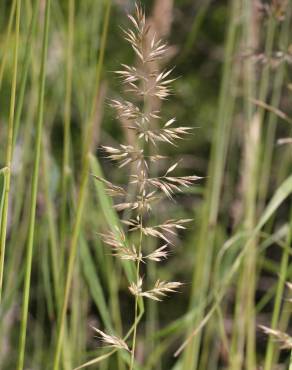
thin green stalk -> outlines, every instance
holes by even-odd
[[[250,155],[250,177],[247,178],[246,199],[246,211],[245,226],[248,230],[252,230],[255,224],[256,214],[256,197],[258,192],[259,176],[258,177],[260,162],[260,151],[256,148],[260,148],[260,141],[264,111],[263,109],[259,109],[258,116],[255,116],[250,102],[246,101],[246,115],[251,135],[246,153],[254,153]],[[246,365],[247,369],[252,370],[256,367],[255,312],[256,268],[256,252],[257,242],[256,239],[250,246],[245,263],[243,280],[245,280],[245,276],[249,276],[249,284],[243,288],[247,292],[245,293],[246,301],[245,305],[246,337]],[[276,24],[274,18],[271,17],[268,24],[267,34],[265,42],[265,54],[270,55],[274,42]],[[260,83],[259,95],[259,99],[265,101],[268,90],[270,75],[270,69],[268,64],[263,70]],[[250,64],[248,74],[250,77],[246,79],[246,98],[250,97],[256,91],[255,80],[256,80],[254,67]],[[251,39],[251,44],[255,35],[251,32],[250,21],[252,17],[252,3],[250,3],[250,10],[245,25],[247,39]],[[252,139],[255,137],[256,141]]]
[[[147,353],[151,353],[155,350],[158,343],[153,337],[153,333],[155,333],[158,329],[158,307],[157,302],[152,300],[147,301],[147,307],[146,311],[148,314],[146,318],[147,325],[146,330],[146,342],[148,342],[149,352]],[[148,284],[150,285],[154,283],[152,282],[157,280],[157,267],[155,263],[150,260],[147,265],[147,270]],[[156,360],[156,370],[161,370],[161,358]],[[153,245],[149,245],[146,247],[153,247]]]
[[[19,341],[18,363],[17,368],[19,370],[23,370],[25,349],[26,335],[30,287],[31,273],[33,250],[34,240],[35,222],[36,206],[38,185],[41,148],[44,104],[45,84],[46,61],[47,57],[48,41],[49,30],[50,8],[50,0],[47,0],[45,10],[45,20],[43,36],[41,60],[39,86],[38,107],[35,150],[35,158],[32,178],[31,193],[31,203],[29,221],[29,230],[27,246],[26,262],[22,309],[20,334]]]
[[[47,218],[49,235],[50,249],[50,253],[52,273],[52,277],[55,297],[56,307],[57,312],[59,310],[61,298],[60,293],[60,260],[58,260],[58,240],[56,227],[55,222],[55,211],[51,197],[49,189],[49,179],[48,174],[50,173],[49,152],[48,146],[44,135],[43,140],[43,145],[44,149],[43,154],[43,169],[44,177],[43,175],[44,189],[44,195],[46,204],[47,212]]]
[[[255,92],[255,69],[251,60],[246,60],[244,64],[244,71],[245,77],[243,86],[245,94],[244,109],[247,134],[245,143],[244,176],[245,191],[244,198],[245,214],[243,227],[248,231],[254,230],[255,222],[256,203],[257,185],[256,187],[259,149],[260,139],[259,135],[260,129],[260,118],[255,114],[253,104],[247,99]],[[243,269],[241,277],[242,297],[241,295],[240,309],[243,319],[242,338],[239,339],[242,344],[240,357],[244,358],[243,349],[246,340],[246,361],[245,365],[247,370],[254,370],[256,366],[255,335],[255,312],[254,299],[256,280],[256,240],[249,245],[243,265]],[[246,0],[243,3],[246,10],[244,19],[243,36],[246,40],[245,46],[247,50],[255,48],[258,41],[255,37],[254,32],[254,28],[250,24],[252,17],[252,1]],[[245,284],[246,276],[249,276],[249,284]]]
[[[7,167],[5,167],[0,169],[0,178],[3,177],[2,184],[2,190],[1,188],[2,193],[0,193],[0,227],[2,222],[3,208],[4,198],[6,186],[7,180],[7,176],[8,172],[9,172]]]
[[[76,217],[73,229],[70,247],[69,256],[64,295],[64,299],[62,305],[61,313],[58,321],[57,338],[53,367],[54,370],[59,370],[60,355],[61,353],[63,341],[66,316],[68,306],[75,261],[82,218],[86,195],[89,167],[89,157],[91,149],[91,142],[93,135],[96,107],[97,100],[95,95],[94,97],[89,122],[87,128],[87,134],[83,159],[83,168],[79,193],[77,203]],[[109,0],[106,2],[105,17],[101,42],[99,57],[96,74],[95,89],[96,94],[98,94],[104,57],[109,21],[110,17],[111,1]]]
[[[70,137],[71,115],[72,86],[73,56],[74,45],[75,23],[75,0],[68,0],[69,5],[68,18],[68,35],[66,72],[66,94],[65,99],[64,122],[63,156],[62,168],[61,181],[61,209],[60,207],[61,221],[60,237],[61,253],[64,255],[64,249],[66,229],[66,212],[68,180],[68,176],[70,172],[69,165]],[[61,258],[62,264],[63,262],[64,256]]]
[[[291,314],[291,303],[287,300],[282,300],[283,304],[282,307],[281,312],[278,317],[278,321],[275,328],[280,330],[285,333],[288,327]],[[284,153],[281,157],[281,163],[278,169],[278,177],[277,182],[278,184],[281,180],[287,173],[290,169],[291,157],[291,149],[287,147],[286,151]],[[270,301],[274,298],[273,305],[276,299],[275,294],[277,295],[277,291],[279,287],[280,279],[278,279],[276,283],[269,290],[258,304],[259,308],[257,309],[262,311],[262,308]],[[287,246],[287,240],[288,236],[292,231],[292,215],[291,213],[290,224],[289,226],[289,222],[284,233],[280,238],[283,239],[284,235],[287,237],[284,243],[282,241],[279,245],[283,250],[282,258],[284,257],[285,249]],[[273,351],[273,358],[272,360],[273,364],[277,364],[279,356],[279,347],[274,346]],[[279,276],[279,267],[281,270],[282,262],[281,260],[280,264],[280,268],[278,263],[273,263],[274,267],[270,270],[272,274],[275,274]],[[292,276],[292,265],[288,263],[286,275],[286,279],[289,281]],[[290,241],[290,246],[289,255],[291,255],[291,238]],[[274,304],[274,309],[277,307]],[[283,228],[286,226],[284,224]]]
[[[33,138],[31,134],[36,114],[36,103],[29,104],[23,124],[23,131],[24,135],[22,139],[22,143],[24,150],[22,154],[22,168],[15,180],[14,188],[15,192],[18,196],[14,200],[13,208],[12,210],[14,219],[13,226],[11,230],[11,237],[9,244],[10,255],[5,264],[6,271],[6,287],[5,291],[10,292],[14,284],[15,275],[15,271],[17,271],[20,266],[25,246],[29,220],[27,219],[22,221],[21,214],[29,214],[30,202],[30,198],[25,196],[27,190],[25,185],[28,180],[28,174],[31,168],[29,164],[33,161],[31,158],[33,153],[29,150],[32,146]],[[37,95],[37,83],[35,73],[34,71],[31,76],[31,93],[29,96],[30,101],[35,102]],[[18,240],[23,240],[24,242],[20,244]],[[20,235],[24,236],[21,239]]]
[[[130,370],[134,369],[135,358],[136,346],[137,331],[138,323],[138,318],[139,314],[138,312],[139,300],[139,296],[137,293],[135,296],[135,305],[134,322],[134,326],[132,346],[131,355]],[[140,274],[140,268],[142,252],[143,230],[143,209],[142,209],[139,215],[139,227],[140,231],[139,238],[139,243],[137,252],[138,260],[137,258],[136,269],[136,285],[139,286]],[[143,102],[143,109],[145,112],[147,108],[147,104],[145,96],[144,95]],[[141,199],[141,203],[144,204],[144,194],[142,190]],[[144,151],[145,149],[145,143],[143,143],[141,147]],[[144,82],[144,90],[146,90],[146,86]]]
[[[0,301],[1,303],[3,281],[3,277],[5,256],[6,243],[7,223],[8,215],[9,199],[11,176],[11,169],[13,150],[13,142],[14,120],[15,106],[16,98],[17,76],[18,63],[19,41],[20,17],[21,4],[21,0],[17,0],[16,7],[15,32],[16,35],[14,51],[14,61],[11,94],[10,107],[8,127],[8,133],[6,153],[6,160],[7,174],[5,192],[4,194],[3,211],[1,219],[0,253]]]
[[[38,349],[43,348],[44,341],[45,337],[45,332],[43,328],[45,324],[45,320],[46,308],[42,301],[43,295],[42,297],[44,287],[43,286],[42,278],[43,270],[48,267],[46,256],[40,249],[38,252],[41,263],[38,264],[37,269],[38,267],[37,276],[37,285],[36,289],[37,293],[36,314],[36,321],[38,324],[34,331],[33,344],[34,342],[34,348]],[[35,351],[32,357],[31,364],[31,368],[38,368],[43,361],[45,353],[39,350],[35,350]],[[42,224],[42,229],[44,226]]]
[[[15,127],[13,135],[13,147],[16,141],[20,123],[20,119],[22,111],[24,100],[24,96],[27,82],[27,78],[31,59],[33,45],[33,37],[35,34],[39,11],[39,0],[35,0],[35,2],[31,19],[26,41],[25,47],[25,51],[23,61],[23,67],[21,71],[21,78],[19,86],[18,99],[15,115]]]
[[[8,49],[9,51],[9,41],[11,33],[12,26],[14,17],[17,0],[13,0],[10,13],[9,18],[6,35],[5,40],[5,44],[1,63],[0,70],[0,88],[2,85],[3,77],[6,64]]]
[[[272,112],[269,116],[268,129],[264,148],[265,150],[263,158],[264,158],[262,169],[261,179],[260,196],[261,206],[263,206],[268,189],[268,179],[270,175],[271,162],[273,151],[272,151],[277,122],[277,118]],[[288,262],[289,260],[286,242],[280,265],[280,275],[276,289],[276,293],[271,325],[273,329],[278,328],[282,328],[282,324],[290,314],[289,310],[285,311],[285,303],[282,313],[280,322],[280,309],[282,296],[284,288],[284,283],[282,280],[284,276],[288,277]],[[277,107],[280,99],[285,70],[285,66],[283,65],[277,70],[275,78],[272,101],[271,105]],[[274,343],[269,336],[265,359],[265,369],[272,369],[273,363],[277,362],[278,351],[275,347]],[[291,11],[288,11],[285,18],[282,28],[279,42],[282,48],[288,46],[291,15]],[[278,174],[282,172],[278,170]]]
[[[273,152],[273,144],[274,142],[277,124],[277,116],[272,113],[269,116],[268,128],[265,145],[264,160],[262,168],[262,177],[261,175],[262,184],[260,194],[262,203],[264,203],[268,189],[268,177],[269,179]],[[278,300],[281,294],[280,289],[281,291],[280,282],[281,278],[279,278],[276,290],[276,294],[271,325],[275,328],[281,328],[282,331],[286,329],[290,314],[290,310],[286,309],[286,303],[284,303],[281,318],[280,317],[280,309]],[[285,65],[281,65],[276,72],[274,84],[273,95],[271,102],[272,107],[277,107],[280,99],[285,71]],[[291,21],[291,11],[289,8],[282,26],[279,44],[282,48],[287,48],[289,41],[289,33]],[[270,337],[269,337],[265,360],[265,369],[270,369],[273,365],[273,363],[277,363],[278,351],[275,347]],[[284,268],[283,264],[285,264],[285,250],[284,250],[280,266],[280,269]],[[288,265],[287,268],[286,275],[288,279],[289,274]],[[279,175],[283,170],[281,171],[277,170]],[[284,159],[281,163],[285,163]]]
[[[292,211],[291,209],[290,224],[288,235],[285,248],[283,252],[281,262],[278,282],[273,312],[271,324],[271,329],[275,330],[277,328],[280,315],[281,306],[282,302],[284,289],[286,280],[289,263],[289,257],[291,245],[292,237]],[[273,365],[273,361],[275,348],[275,342],[270,335],[268,342],[265,358],[264,370],[271,370]]]
[[[132,348],[131,353],[131,357],[130,370],[134,369],[135,356],[136,346],[137,329],[138,323],[137,321],[138,317],[138,308],[139,296],[135,294],[135,306],[134,323],[136,323],[134,327],[133,336]],[[143,234],[142,230],[143,226],[143,218],[141,213],[140,218],[140,239],[137,254],[139,256],[141,256],[142,250],[142,246]],[[138,287],[140,276],[140,266],[141,260],[142,259],[138,258],[136,268],[136,283]]]
[[[14,198],[12,211],[13,215],[13,227],[11,231],[11,239],[9,242],[10,251],[12,251],[8,259],[8,267],[4,266],[7,270],[6,278],[7,280],[6,291],[9,291],[15,272],[18,268],[18,264],[22,257],[22,250],[23,244],[19,245],[19,233],[25,233],[26,231],[27,222],[21,223],[21,213],[24,212],[22,207],[27,203],[28,198],[24,195],[26,191],[25,184],[27,180],[28,167],[27,167],[31,153],[31,143],[33,139],[31,134],[36,107],[37,85],[35,69],[35,62],[32,66],[32,71],[30,78],[31,95],[29,95],[29,99],[30,103],[26,110],[25,123],[23,127],[22,148],[23,148],[22,157],[22,166],[21,171],[15,179],[14,190],[18,196]],[[17,139],[23,105],[28,72],[31,59],[31,51],[34,45],[33,39],[33,35],[35,35],[39,5],[39,0],[35,0],[34,7],[26,40],[24,56],[20,75],[20,81],[18,91],[17,103],[15,113],[15,119],[13,137],[13,149]]]

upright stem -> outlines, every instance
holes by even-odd
[[[63,160],[62,166],[61,185],[61,208],[60,212],[61,216],[61,224],[60,237],[61,251],[64,255],[65,234],[66,224],[66,213],[67,193],[67,189],[69,169],[69,161],[70,139],[71,111],[72,89],[72,80],[73,60],[74,38],[74,22],[75,4],[75,0],[68,0],[69,5],[68,20],[68,40],[67,53],[66,76],[66,91],[65,102],[64,119]],[[63,262],[63,258],[61,258],[62,264]]]
[[[290,220],[289,231],[288,233],[284,251],[283,252],[281,262],[278,282],[275,300],[273,312],[272,316],[271,329],[277,329],[277,327],[280,315],[281,306],[283,298],[283,294],[285,286],[285,282],[287,277],[287,273],[289,264],[289,257],[291,248],[292,232],[292,209],[291,207],[290,216]],[[270,370],[272,369],[275,351],[275,343],[270,335],[268,342],[266,353],[265,357],[264,370]]]
[[[11,168],[13,148],[14,117],[16,97],[17,77],[18,56],[19,44],[20,13],[21,5],[21,0],[17,0],[16,8],[15,33],[16,35],[14,53],[14,62],[12,84],[10,106],[9,120],[8,127],[8,134],[6,154],[6,163],[7,171],[6,184],[4,196],[3,209],[3,213],[1,219],[0,232],[1,230],[0,243],[0,301],[1,303],[3,280],[3,276],[5,255],[6,241],[7,225],[8,211],[9,199],[11,176]]]
[[[134,324],[133,339],[131,355],[131,359],[130,370],[133,370],[134,368],[135,355],[136,347],[137,325],[138,327],[138,308],[139,296],[135,294],[135,309]],[[141,258],[140,258],[142,250],[142,246],[143,234],[142,230],[143,224],[143,218],[141,213],[140,218],[140,239],[137,253],[138,257],[136,269],[136,283],[138,287],[140,276],[140,268]]]
[[[140,233],[139,243],[138,247],[137,256],[138,256],[136,268],[136,283],[139,287],[140,271],[140,266],[142,255],[142,250],[143,230],[142,232],[143,226],[143,216],[144,198],[144,194],[145,190],[143,185],[141,190],[139,183],[136,185],[138,186],[137,193],[140,193],[141,197],[141,201],[142,207],[141,211],[139,215],[140,219],[139,218],[140,223],[139,227]],[[138,311],[139,295],[135,295],[135,304],[134,325],[133,338],[131,355],[131,359],[130,370],[134,369],[135,354],[136,348],[137,327],[138,325]],[[146,109],[146,105],[145,94],[143,100],[143,111],[147,110]],[[143,86],[145,92],[146,89],[146,83],[147,82],[143,81]],[[144,141],[141,148],[144,150]],[[143,119],[141,116],[141,123]],[[145,175],[143,175],[143,182]],[[143,62],[143,67],[145,67],[144,64]]]
[[[35,158],[33,170],[31,192],[31,202],[29,222],[29,229],[27,249],[26,259],[25,276],[22,310],[20,335],[19,340],[18,370],[23,370],[26,336],[30,287],[32,260],[35,225],[35,217],[39,174],[39,168],[41,148],[43,121],[44,100],[45,86],[45,80],[46,64],[48,44],[50,9],[50,0],[46,0],[45,15],[45,20],[42,49],[39,86],[38,107],[35,152]]]
[[[3,54],[2,53],[2,58],[0,68],[0,89],[2,85],[2,84],[5,67],[7,58],[7,55],[9,47],[9,40],[11,32],[14,16],[16,4],[17,0],[13,0],[11,7],[9,18],[6,35],[5,38],[5,44],[2,50]],[[16,36],[17,38],[17,33]]]
[[[292,351],[291,349],[290,357],[289,366],[289,370],[292,370]]]
[[[33,36],[35,35],[38,18],[39,10],[39,0],[35,0],[34,5],[33,11],[31,17],[28,33],[26,38],[24,55],[22,63],[22,70],[21,70],[19,86],[18,91],[18,98],[17,105],[15,113],[15,123],[13,139],[13,147],[15,144],[17,137],[20,124],[20,120],[24,101],[25,89],[26,89],[28,73],[30,65],[33,45],[34,45],[33,40]]]

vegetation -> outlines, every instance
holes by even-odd
[[[0,122],[0,369],[39,369],[70,370],[80,368],[108,370],[189,370],[292,369],[291,306],[292,183],[291,36],[291,5],[285,0],[256,2],[252,0],[209,1],[171,0],[141,1],[141,7],[132,1],[99,0],[13,0],[0,3]]]

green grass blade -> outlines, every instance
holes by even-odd
[[[280,311],[282,302],[286,279],[287,279],[288,266],[289,262],[289,255],[291,251],[292,231],[292,210],[291,212],[290,221],[290,225],[284,250],[282,256],[280,266],[279,276],[275,299],[274,307],[272,316],[271,327],[273,330],[277,329],[279,319],[280,315]],[[274,351],[275,345],[273,338],[269,336],[268,344],[265,359],[264,370],[271,370],[273,366]]]
[[[1,62],[0,69],[0,87],[1,89],[3,78],[4,72],[6,64],[7,58],[7,53],[9,49],[10,43],[9,45],[9,40],[11,35],[11,31],[14,17],[17,0],[13,0],[13,1],[10,12],[9,18],[6,35],[5,39],[5,43],[4,48],[3,46],[4,51]]]
[[[75,22],[75,0],[69,0],[68,21],[68,34],[66,59],[66,89],[64,111],[64,131],[63,154],[62,164],[61,183],[61,201],[60,218],[61,222],[60,231],[60,247],[63,254],[65,240],[66,226],[66,210],[67,200],[68,176],[70,172],[69,167],[70,141],[71,111],[72,89],[73,63],[74,38]],[[64,258],[61,258],[62,263]]]
[[[83,237],[81,238],[80,255],[83,272],[91,294],[91,296],[95,303],[98,309],[103,322],[107,330],[112,330],[112,326],[111,319],[106,302],[101,284],[93,261],[87,244]]]
[[[7,167],[0,169],[0,226],[2,223],[2,218],[4,201],[6,188],[7,178],[8,169]]]
[[[25,49],[21,72],[21,77],[19,89],[17,105],[15,115],[15,127],[13,135],[13,147],[16,141],[19,129],[21,115],[24,102],[25,90],[26,90],[29,68],[32,54],[33,42],[33,36],[35,35],[38,17],[39,11],[39,0],[35,0],[32,16],[27,36],[25,45]]]
[[[95,181],[95,188],[97,193],[98,201],[107,223],[110,228],[113,232],[116,232],[116,227],[121,227],[120,221],[114,208],[112,200],[106,193],[104,185],[99,181]],[[96,158],[92,154],[90,157],[90,162],[91,168],[93,175],[103,178],[104,177],[100,166]],[[133,264],[123,261],[122,265],[125,271],[127,277],[129,281],[133,281],[135,274],[135,270]]]

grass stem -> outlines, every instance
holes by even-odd
[[[9,119],[8,126],[8,133],[6,153],[6,160],[7,174],[6,178],[4,198],[1,218],[0,233],[1,231],[0,240],[0,302],[1,302],[3,282],[4,266],[5,257],[6,241],[7,226],[8,218],[9,198],[11,178],[11,170],[13,151],[13,141],[14,123],[14,119],[16,100],[17,77],[18,65],[19,41],[20,18],[21,4],[21,0],[17,0],[16,6],[15,23],[15,32],[16,36],[14,50],[14,61],[12,83],[10,105]]]
[[[74,29],[75,7],[75,0],[68,0],[69,4],[68,19],[68,37],[67,52],[66,59],[67,57],[66,70],[66,93],[65,98],[64,121],[63,155],[62,169],[61,180],[61,206],[60,211],[61,223],[60,221],[61,226],[60,239],[61,251],[64,255],[64,249],[66,226],[66,210],[67,198],[68,176],[70,172],[69,167],[70,136],[71,116],[72,85],[73,62],[74,40]],[[62,264],[64,256],[61,258]]]
[[[47,58],[48,41],[49,31],[50,7],[50,0],[46,0],[45,11],[45,19],[43,35],[41,58],[38,101],[37,125],[36,130],[35,157],[33,169],[31,192],[31,198],[29,222],[29,230],[26,254],[25,275],[22,307],[19,343],[18,362],[17,369],[22,370],[24,365],[24,361],[26,337],[27,323],[30,288],[31,272],[33,252],[35,225],[35,220],[37,197],[39,174],[39,169],[41,149],[43,122],[44,101],[45,89],[46,62]]]
[[[139,296],[135,294],[135,304],[134,323],[133,340],[132,344],[131,357],[130,370],[134,369],[135,356],[136,346],[137,329],[138,323],[138,310]],[[137,252],[139,257],[141,255],[142,251],[142,246],[143,234],[142,230],[143,226],[143,218],[141,213],[140,218],[140,238]],[[140,266],[141,260],[142,259],[138,258],[136,268],[136,282],[137,286],[139,285],[140,273]]]

